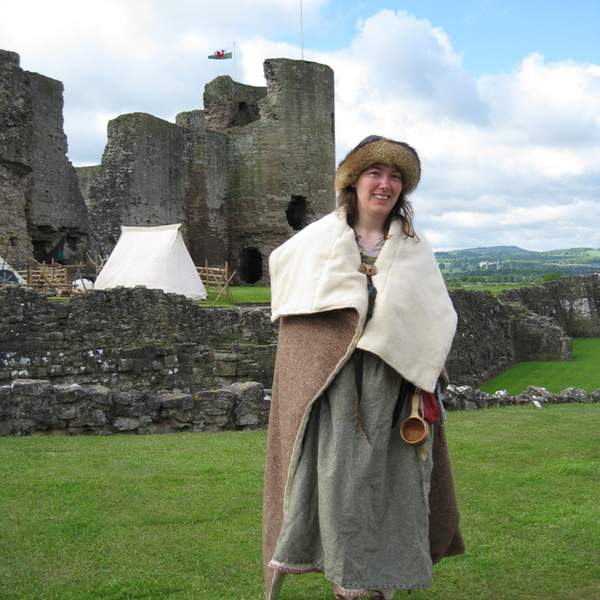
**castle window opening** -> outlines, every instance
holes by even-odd
[[[253,247],[243,249],[240,256],[240,277],[242,281],[249,284],[253,284],[260,280],[262,276],[262,255],[259,250]]]
[[[46,244],[44,241],[32,240],[33,250],[33,256],[34,260],[40,263],[43,262],[45,257],[47,253]]]
[[[240,102],[238,106],[238,110],[237,117],[235,123],[236,126],[244,126],[252,122],[252,118],[249,107],[246,102]]]
[[[288,223],[293,230],[298,231],[307,226],[311,221],[306,197],[302,196],[295,196],[293,195],[286,208],[286,218]]]

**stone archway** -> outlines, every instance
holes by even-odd
[[[244,283],[253,284],[260,280],[263,274],[262,265],[262,254],[256,247],[249,247],[243,249],[240,255],[240,278]]]

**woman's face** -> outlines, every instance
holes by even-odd
[[[353,186],[356,190],[358,201],[358,211],[359,217],[366,216],[385,219],[397,202],[402,189],[402,174],[397,168],[377,163],[371,166],[362,172]]]

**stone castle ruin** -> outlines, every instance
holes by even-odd
[[[40,74],[23,71],[19,65],[19,57],[15,52],[0,51],[0,256],[9,255],[6,259],[16,268],[25,268],[29,257],[42,261],[49,250],[64,236],[66,252],[75,257],[82,257],[89,246],[90,231],[88,213],[79,189],[76,170],[66,157],[67,140],[63,130],[63,84]]]
[[[65,256],[72,260],[83,260],[86,253],[108,257],[120,234],[120,226],[155,226],[179,222],[190,253],[196,265],[222,266],[228,261],[230,272],[236,270],[238,283],[268,284],[268,258],[272,250],[309,223],[331,211],[335,206],[334,93],[332,69],[322,64],[271,58],[264,63],[267,87],[254,87],[237,83],[227,76],[218,77],[204,88],[204,109],[181,113],[174,124],[145,113],[125,114],[109,122],[107,143],[100,165],[75,169],[66,158],[66,139],[62,127],[62,83],[20,69],[18,54],[0,50],[0,236],[10,240],[12,261],[20,269],[28,258],[40,260],[62,236],[66,236]]]

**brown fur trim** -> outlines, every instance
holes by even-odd
[[[402,173],[404,196],[408,195],[417,187],[421,172],[420,161],[416,151],[408,144],[377,136],[373,136],[360,143],[357,147],[350,151],[339,165],[335,180],[335,190],[340,191],[354,183],[364,170],[377,163],[397,167]]]

